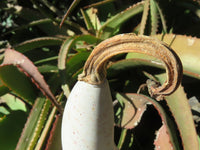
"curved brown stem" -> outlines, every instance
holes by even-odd
[[[79,75],[79,80],[82,80],[91,84],[100,84],[106,77],[106,66],[109,59],[117,54],[133,52],[146,54],[157,58],[164,62],[167,74],[167,79],[165,83],[163,85],[159,86],[151,86],[150,89],[152,95],[157,96],[161,96],[168,95],[175,91],[176,89],[179,85],[181,81],[182,77],[182,65],[180,60],[176,53],[164,43],[160,41],[150,37],[146,36],[137,36],[134,34],[121,34],[108,39],[102,42],[97,46],[95,48],[89,57],[85,64],[83,71],[83,73]]]

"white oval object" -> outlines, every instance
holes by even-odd
[[[112,100],[110,91],[109,86],[107,80],[106,80],[99,85],[92,85],[83,81],[78,81],[75,85],[71,92],[65,107],[62,123],[62,144],[63,150],[112,150],[116,149],[114,142],[114,118]]]

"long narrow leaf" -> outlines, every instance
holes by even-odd
[[[150,0],[150,7],[151,21],[151,35],[155,35],[157,31],[158,25],[158,18],[159,20],[158,16],[158,12],[155,1],[154,0]]]
[[[94,34],[95,32],[95,30],[89,17],[86,11],[82,9],[81,8],[81,12],[84,19],[84,21],[88,30],[93,32]]]
[[[150,0],[145,0],[143,13],[140,27],[139,34],[142,35],[144,34],[145,28],[147,22],[148,14],[149,10]]]
[[[163,32],[166,33],[167,33],[167,27],[165,18],[161,8],[160,8],[159,4],[155,1],[154,1],[159,13],[159,14],[163,28]]]
[[[43,98],[38,98],[35,102],[35,103],[32,109],[28,119],[26,123],[20,138],[16,148],[16,150],[25,150],[31,148],[29,147],[31,143],[31,142],[33,139],[35,133],[36,127],[38,123],[40,117],[41,111],[42,113],[43,106],[45,102],[45,99]]]
[[[66,13],[63,18],[60,24],[60,28],[61,27],[66,19],[69,15],[79,3],[81,1],[79,0],[73,0],[73,1]]]
[[[127,20],[132,17],[142,12],[144,7],[144,2],[142,2],[144,1],[140,2],[136,4],[135,4],[127,9],[117,14],[105,22],[100,29],[97,35],[99,35],[97,36],[102,38],[100,39],[105,39],[109,37],[113,34],[117,27],[118,27]]]
[[[51,103],[47,98],[46,100],[41,111],[39,117],[38,115],[38,120],[36,126],[35,124],[35,128],[33,132],[32,137],[30,140],[30,144],[28,145],[27,149],[34,149],[39,138],[44,125],[46,121],[49,109],[50,109]]]
[[[81,9],[81,12],[84,18],[84,20],[88,30],[93,32],[94,33],[96,32],[94,31],[100,30],[98,29],[102,26],[101,25],[96,13],[95,14],[95,9],[93,8],[92,8],[85,10]]]
[[[47,46],[57,45],[61,45],[63,41],[63,39],[54,37],[39,37],[41,38],[37,38],[29,40],[28,40],[15,46],[14,48],[19,51],[23,53],[27,51],[29,51],[33,49],[42,47]]]
[[[195,150],[199,150],[197,135],[193,119],[191,110],[186,95],[182,86],[181,86],[171,95],[166,97],[166,101],[174,117],[177,124],[178,128],[180,132],[181,137],[183,144],[184,149],[187,150],[191,150],[191,149]],[[165,75],[161,74],[162,75],[156,75],[157,78],[163,83],[165,79]]]
[[[88,8],[101,6],[108,3],[115,1],[116,0],[102,0],[104,1],[97,2],[84,7],[84,9],[87,9]]]
[[[90,35],[83,35],[81,36],[71,37],[65,41],[61,47],[58,58],[58,67],[60,72],[62,83],[62,89],[64,90],[64,94],[68,97],[69,93],[69,88],[70,90],[68,83],[67,85],[66,76],[67,76],[66,73],[66,62],[69,52],[75,45],[77,41],[84,41],[88,43],[89,44],[93,44],[97,42],[99,40],[95,37]]]

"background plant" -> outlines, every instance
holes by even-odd
[[[147,90],[140,88],[148,78],[161,82],[164,80],[163,73],[163,68],[159,61],[153,58],[137,54],[120,55],[112,59],[109,65],[107,77],[111,87],[114,104],[116,125],[115,126],[115,141],[120,149],[153,149],[155,142],[156,148],[162,144],[170,146],[170,141],[174,140],[176,149],[182,149],[182,145],[181,140],[186,146],[194,141],[187,136],[195,137],[196,132],[199,134],[199,94],[198,90],[199,84],[199,55],[199,49],[200,45],[199,40],[200,6],[198,1],[187,0],[181,1],[176,0],[164,1],[157,0],[135,1],[106,0],[102,1],[84,1],[76,0],[72,1],[44,0],[33,0],[24,2],[20,0],[1,0],[0,3],[1,22],[0,20],[1,36],[0,43],[2,52],[9,47],[13,48],[29,58],[38,69],[51,89],[57,100],[64,106],[71,89],[75,82],[79,73],[81,73],[83,65],[92,50],[99,42],[117,34],[131,32],[153,36],[162,40],[169,44],[178,54],[183,64],[184,74],[182,85],[175,94],[167,97],[169,103],[162,102],[158,103],[149,97]],[[2,64],[0,68],[0,92],[1,96],[0,103],[0,146],[1,150],[18,149],[61,149],[60,136],[60,128],[61,116],[48,99],[40,91],[48,95],[48,90],[44,90],[44,87],[37,86],[37,77],[34,81],[26,73],[30,69],[21,68],[13,61],[10,65]],[[155,137],[155,131],[160,130],[164,127],[174,134],[172,138],[165,134],[154,142]],[[138,118],[132,119],[132,115],[135,110],[133,106],[128,103],[132,99],[132,103],[142,110],[146,110],[145,113],[137,114]],[[193,112],[193,116],[195,123],[196,131],[193,130],[194,126],[193,122],[187,118],[192,118],[189,106],[186,101],[189,101]],[[142,103],[137,104],[137,99],[141,99],[141,95],[135,94],[138,90],[144,95]],[[170,138],[166,143],[162,143],[162,138]],[[65,13],[66,16],[60,29],[60,24]],[[1,54],[1,63],[4,58],[4,53]],[[177,115],[171,115],[168,106],[172,112]],[[171,125],[164,126],[170,121]],[[181,109],[177,107],[183,106]]]

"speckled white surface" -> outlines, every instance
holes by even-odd
[[[63,150],[112,150],[116,148],[114,142],[114,119],[112,101],[109,86],[107,80],[99,85],[92,85],[82,81],[78,81],[71,92],[64,110],[62,125],[62,142]]]

